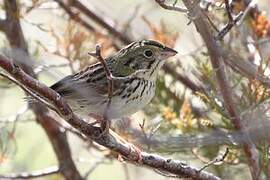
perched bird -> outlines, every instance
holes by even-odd
[[[107,118],[112,119],[119,118],[133,114],[147,105],[154,96],[155,92],[157,75],[162,66],[167,58],[174,55],[178,52],[158,42],[151,40],[144,40],[132,43],[122,49],[115,54],[105,59],[108,68],[112,75],[116,77],[113,81],[113,90],[109,108],[107,107],[108,97],[108,80],[103,65],[99,62],[88,67],[78,73],[67,76],[50,87],[56,91],[69,102],[68,103],[74,112],[83,117],[86,117],[90,115],[103,116],[106,110]]]

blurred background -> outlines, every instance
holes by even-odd
[[[205,45],[187,14],[176,11],[165,10],[154,0],[98,0],[76,0],[72,1],[50,0],[16,0],[17,11],[11,8],[10,13],[15,13],[21,26],[25,42],[26,40],[28,56],[11,46],[12,28],[7,31],[8,27],[0,27],[0,42],[1,52],[19,61],[26,55],[28,60],[20,63],[32,68],[39,80],[49,86],[67,75],[76,72],[97,61],[86,53],[95,51],[95,45],[99,43],[102,47],[102,56],[107,57],[131,42],[143,39],[155,39],[178,51],[176,56],[167,60],[166,64],[160,74],[155,98],[144,110],[137,113],[128,118],[124,118],[113,122],[113,129],[122,137],[145,151],[180,160],[188,164],[199,168],[219,155],[225,153],[227,147],[229,151],[223,162],[210,166],[207,170],[224,179],[251,179],[248,165],[241,145],[243,140],[241,134],[235,129],[223,104],[221,96]],[[270,153],[267,128],[269,124],[268,102],[269,92],[268,85],[253,77],[245,75],[254,70],[266,78],[269,72],[270,48],[269,44],[270,32],[270,4],[268,0],[261,0],[257,2],[257,7],[247,5],[256,1],[232,0],[231,5],[233,15],[250,8],[245,17],[226,34],[221,44],[232,60],[231,65],[226,66],[226,71],[232,89],[235,93],[236,106],[246,126],[246,130],[255,144],[261,169],[261,179],[270,179]],[[0,76],[0,175],[27,172],[33,172],[44,169],[57,167],[58,163],[52,144],[40,122],[36,121],[35,114],[28,108],[24,92],[18,87]],[[73,160],[82,177],[98,180],[106,179],[117,180],[154,179],[161,180],[170,178],[148,169],[121,162],[114,158],[111,151],[83,139],[66,129],[67,138]],[[201,6],[213,24],[213,34],[217,34],[216,29],[221,30],[229,19],[222,0],[218,1],[202,1]],[[8,9],[3,0],[0,0],[0,19],[8,19]],[[48,175],[36,179],[65,179],[59,174]],[[164,1],[170,6],[184,7],[181,1]]]

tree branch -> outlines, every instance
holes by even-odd
[[[155,0],[159,5],[165,9],[170,10],[181,12],[183,13],[187,13],[189,11],[187,9],[174,6],[170,6],[165,4],[165,0]]]
[[[189,11],[190,15],[193,17],[193,21],[195,25],[197,30],[200,34],[205,43],[207,48],[209,52],[211,62],[214,70],[215,70],[216,74],[217,81],[223,98],[224,105],[230,116],[231,121],[237,130],[242,131],[243,129],[243,125],[241,121],[240,117],[235,106],[236,104],[233,99],[234,94],[227,80],[225,72],[225,68],[222,60],[224,59],[222,49],[218,43],[217,43],[212,35],[210,28],[211,27],[199,6],[199,1],[195,0],[191,1],[187,0],[183,0],[183,2]],[[253,179],[257,179],[259,175],[260,169],[258,162],[258,156],[257,151],[254,144],[250,140],[244,144],[244,150],[246,154],[248,161],[249,166]]]
[[[164,69],[165,73],[167,73],[174,77],[174,78],[182,83],[194,93],[198,91],[200,92],[204,92],[206,90],[201,86],[196,84],[187,77],[184,76],[176,72],[172,67],[167,64],[166,63],[163,67],[163,71]]]
[[[220,40],[223,39],[223,38],[233,27],[242,17],[243,16],[243,12],[240,12],[240,13],[235,16],[237,17],[233,17],[231,7],[229,3],[229,0],[225,0],[225,6],[228,16],[228,21],[226,25],[224,27],[218,34],[215,38],[216,40]]]
[[[75,114],[73,113],[71,109],[63,98],[57,93],[43,84],[34,79],[23,71],[22,69],[4,56],[0,55],[0,66],[8,72],[15,79],[30,90],[34,92],[45,99],[47,99],[49,103],[53,104],[57,110],[59,115],[67,121],[68,123],[81,132],[86,136],[99,144],[104,146],[122,155],[128,161],[135,164],[138,164],[137,158],[137,151],[129,147],[128,145],[120,143],[113,135],[109,134],[102,134],[102,130],[98,127],[93,126],[82,120]],[[142,165],[151,168],[174,174],[181,178],[204,179],[219,179],[219,178],[207,172],[203,171],[199,171],[199,169],[192,167],[178,161],[164,158],[160,156],[146,153],[147,152],[141,152],[141,160],[139,165]]]
[[[70,8],[69,6],[65,4],[62,0],[55,0],[64,11],[68,14],[70,18],[77,22],[90,31],[94,32],[96,31],[94,27],[92,26],[79,16],[79,14],[74,13]]]
[[[44,169],[32,172],[31,173],[27,172],[20,173],[16,174],[0,175],[0,179],[29,179],[42,177],[50,175],[59,173],[60,171],[60,169],[56,166],[52,166],[54,167],[51,167]]]
[[[104,28],[112,35],[121,41],[125,44],[128,44],[132,42],[132,40],[127,36],[118,30],[110,24],[108,23],[102,18],[98,16],[94,13],[88,8],[84,5],[78,0],[67,0],[69,5],[70,5],[76,8],[81,12],[98,24]],[[56,1],[60,1],[62,0],[58,0]]]

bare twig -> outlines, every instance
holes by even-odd
[[[55,0],[59,5],[59,6],[65,10],[65,11],[70,17],[72,19],[76,22],[77,22],[87,29],[92,32],[95,32],[95,28],[88,23],[77,14],[73,12],[67,4],[66,4],[61,0]]]
[[[98,45],[96,47],[96,52],[89,52],[88,54],[98,59],[98,60],[102,65],[106,74],[107,79],[108,83],[108,107],[110,104],[113,93],[113,76],[107,65],[107,64],[101,54],[101,47],[102,46]]]
[[[76,8],[81,12],[85,14],[86,16],[90,18],[98,24],[107,30],[108,30],[108,32],[118,39],[122,41],[123,43],[128,44],[132,42],[132,40],[126,35],[121,32],[115,27],[111,24],[109,23],[104,19],[100,17],[94,13],[88,8],[78,0],[68,0],[70,6],[72,6]],[[59,0],[58,0],[56,1],[61,1]]]
[[[119,143],[117,139],[113,136],[109,134],[105,134],[100,137],[101,132],[102,134],[101,128],[90,125],[86,122],[82,120],[76,115],[72,111],[64,99],[60,96],[53,90],[44,85],[25,73],[21,68],[15,65],[8,59],[0,55],[0,66],[4,69],[19,82],[40,96],[44,97],[46,99],[58,109],[58,114],[62,116],[68,123],[81,132],[86,136],[99,144],[104,146],[122,155],[128,161],[132,163],[137,164],[138,156],[137,151],[131,148],[126,144]],[[153,154],[149,154],[145,152],[141,152],[141,158],[140,165],[170,173],[175,174],[181,177],[196,179],[219,179],[219,178],[211,174],[204,171],[198,172],[198,169],[187,165],[178,161],[173,160],[164,158]]]
[[[251,62],[244,59],[240,55],[235,52],[234,52],[231,50],[225,50],[223,53],[224,60],[225,64],[229,66],[231,69],[245,77],[249,78],[250,79],[255,79],[263,84],[268,87],[270,87],[270,78],[262,73],[260,72],[258,72],[258,67]]]
[[[54,174],[60,173],[60,170],[58,166],[51,166],[53,167],[48,167],[48,168],[32,172],[24,172],[16,174],[0,175],[0,179],[29,179],[42,177]]]
[[[107,65],[107,64],[101,54],[101,47],[102,46],[98,45],[96,47],[96,52],[90,53],[92,52],[87,53],[90,55],[98,59],[98,60],[102,65],[104,69],[106,76],[108,85],[107,86],[108,90],[107,91],[108,93],[107,106],[103,115],[103,119],[101,121],[101,126],[104,130],[104,134],[105,133],[109,132],[110,124],[110,119],[108,117],[108,112],[110,108],[111,103],[111,99],[113,95],[113,76]]]
[[[126,178],[124,179],[128,180],[131,180],[129,169],[128,170],[128,165],[124,163],[122,164],[124,172]]]
[[[153,170],[160,175],[161,175],[168,178],[180,178],[176,175],[172,174],[165,172],[164,172],[160,170]]]
[[[173,6],[170,6],[165,4],[165,0],[155,0],[159,5],[165,9],[170,10],[176,11],[184,13],[187,13],[188,11],[188,10],[184,8],[178,7],[175,6],[177,1],[175,2],[174,2]]]
[[[37,66],[34,70],[35,73],[38,74],[44,71],[48,70],[52,68],[56,68],[67,67],[69,66],[69,63],[64,63],[62,64],[58,64],[54,65],[56,64],[48,65],[43,65]]]
[[[223,38],[231,29],[241,18],[243,14],[243,12],[240,12],[240,13],[235,16],[237,17],[233,17],[231,8],[229,2],[229,0],[225,0],[225,6],[228,16],[228,21],[226,25],[224,27],[218,34],[215,38],[216,40],[220,40],[223,39]]]
[[[99,159],[95,162],[94,163],[86,173],[85,172],[84,178],[87,179],[90,174],[101,164],[103,164],[106,159],[106,156],[103,157]]]
[[[160,121],[157,125],[156,125],[152,127],[151,127],[149,135],[146,131],[145,126],[145,120],[144,118],[142,123],[139,123],[139,126],[144,137],[144,141],[146,141],[148,151],[149,149],[150,151],[151,144],[150,142],[154,135],[160,127],[161,125]]]
[[[248,2],[248,4],[244,11],[242,16],[240,20],[239,20],[237,24],[238,26],[242,24],[245,18],[250,12],[252,9],[256,8],[257,4],[256,6],[256,1],[254,0],[250,0],[250,2]]]
[[[19,82],[14,78],[6,74],[2,73],[0,73],[0,77],[1,76],[9,80],[15,84],[21,87],[22,89],[33,97],[40,102],[43,103],[51,109],[55,111],[57,111],[52,105],[46,102],[46,100],[34,93],[22,84]]]
[[[201,171],[214,164],[218,163],[223,162],[226,157],[227,156],[229,152],[229,148],[227,147],[225,151],[221,156],[217,156],[216,158],[204,165],[199,171]]]

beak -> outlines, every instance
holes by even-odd
[[[178,52],[175,50],[171,48],[167,47],[166,46],[163,50],[162,55],[163,55],[167,57],[175,56]]]

